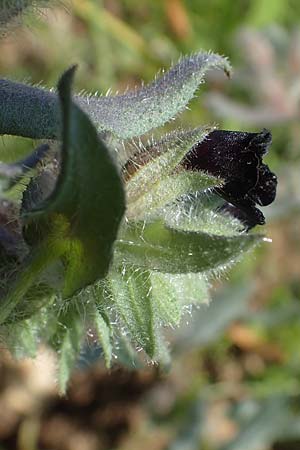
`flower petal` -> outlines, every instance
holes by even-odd
[[[184,167],[189,170],[205,170],[210,174],[221,177],[225,182],[223,186],[215,188],[215,192],[236,208],[242,212],[236,214],[249,229],[257,224],[261,225],[265,223],[264,216],[262,212],[256,208],[256,204],[263,206],[268,205],[274,201],[276,195],[277,179],[276,175],[270,171],[269,167],[262,162],[262,158],[267,152],[272,140],[271,134],[268,130],[263,130],[259,133],[253,133],[233,131],[217,130],[209,134],[208,138],[196,145],[188,154],[183,162]]]

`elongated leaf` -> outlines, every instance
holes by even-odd
[[[61,393],[65,393],[70,376],[79,355],[85,330],[85,324],[82,315],[82,309],[76,303],[76,301],[72,301],[58,319],[58,323],[57,332],[53,339],[55,349],[59,352],[58,371],[58,382]]]
[[[5,324],[11,323],[15,323],[29,319],[37,313],[39,312],[39,310],[45,306],[50,305],[54,298],[54,293],[52,289],[45,283],[40,283],[31,285],[23,297],[21,302],[17,304],[17,305],[13,312],[5,322]]]
[[[167,225],[173,228],[187,231],[202,232],[213,235],[226,236],[235,236],[240,235],[244,227],[241,222],[230,214],[222,211],[223,200],[216,194],[199,191],[194,195],[188,195],[181,198],[176,202],[165,208],[165,218]]]
[[[198,142],[200,142],[212,131],[213,127],[206,127],[200,128],[186,132],[174,132],[162,141],[154,144],[136,155],[129,164],[129,173],[132,165],[136,165],[140,166],[138,171],[135,171],[126,184],[126,191],[129,204],[135,201],[149,191],[149,189],[164,178],[170,175],[182,160],[188,151]]]
[[[140,357],[140,356],[129,337],[124,335],[121,330],[116,330],[115,335],[116,342],[116,346],[114,349],[114,353],[116,357],[118,363],[127,368],[136,370],[141,369],[145,367],[146,361]]]
[[[111,364],[112,354],[111,334],[111,330],[108,318],[98,310],[96,310],[94,318],[94,324],[96,328],[97,335],[104,354],[105,363],[107,368],[109,368]]]
[[[43,242],[32,250],[19,269],[20,271],[10,285],[6,294],[1,300],[0,305],[0,325],[12,321],[19,315],[19,311],[15,310],[19,305],[20,301],[26,298],[27,293],[33,284],[38,282],[41,275],[47,266],[53,263],[57,257],[57,253],[61,251],[61,245],[56,241],[53,243],[58,245],[54,252],[52,249],[52,239],[50,239],[46,242]],[[41,306],[41,299],[35,296],[34,298]],[[29,307],[36,310],[35,304]],[[19,309],[24,311],[24,310],[23,306]]]
[[[162,179],[148,192],[143,196],[139,198],[136,202],[129,204],[126,213],[127,217],[134,217],[135,220],[142,219],[154,214],[167,204],[173,202],[181,196],[188,194],[196,193],[221,184],[219,180],[203,172],[183,172],[174,174]]]
[[[27,222],[27,236],[34,237],[40,232],[43,241],[51,234],[52,242],[50,251],[63,257],[66,268],[63,294],[68,297],[78,290],[106,275],[112,254],[112,248],[124,210],[124,195],[121,181],[116,168],[105,146],[99,139],[96,131],[89,119],[71,100],[70,87],[74,72],[74,67],[62,76],[58,87],[62,108],[64,125],[63,132],[62,168],[54,191],[49,198],[26,213],[25,217]]]
[[[1,326],[0,331],[1,341],[3,338],[5,348],[8,348],[9,350],[15,358],[20,359],[25,357],[29,357],[34,358],[37,354],[39,343],[38,328],[38,324],[34,318],[30,320],[26,320],[21,323],[11,324],[8,326]]]
[[[162,221],[158,220],[148,224],[140,223],[127,228],[127,230],[117,242],[116,247],[116,255],[117,261],[123,262],[125,261],[140,267],[146,267],[149,269],[171,274],[207,271],[231,264],[240,257],[243,253],[262,241],[262,236],[251,234],[243,234],[232,236],[212,235],[208,233],[179,230],[173,229],[164,225]]]
[[[152,302],[150,277],[148,272],[143,270],[127,268],[122,274],[115,272],[111,275],[109,283],[111,291],[112,301],[121,317],[126,327],[129,331],[132,337],[146,352],[152,359],[157,351],[157,333],[156,329],[157,325],[155,311]]]
[[[194,95],[196,90],[201,83],[206,72],[210,69],[219,68],[229,75],[231,68],[227,59],[216,54],[205,52],[201,52],[184,58],[167,72],[148,85],[122,95],[103,97],[77,97],[78,104],[87,112],[100,129],[109,130],[123,139],[141,135],[152,129],[163,125],[183,109]]]
[[[151,275],[151,279],[153,302],[154,302],[157,314],[161,321],[165,324],[174,326],[179,324],[181,318],[182,312],[182,307],[180,303],[180,299],[176,291],[174,294],[174,291],[168,282],[169,280],[164,278],[164,274],[152,272]]]
[[[99,342],[101,346],[103,352],[106,365],[109,368],[111,364],[112,354],[112,344],[113,330],[110,322],[109,311],[106,307],[109,303],[108,296],[108,289],[107,284],[105,280],[101,281],[103,282],[98,283],[91,288],[87,292],[88,299],[87,300],[88,313],[94,325]],[[91,301],[91,296],[94,301]]]
[[[181,317],[184,312],[184,306],[187,305],[207,303],[210,297],[208,291],[209,286],[208,282],[203,275],[194,273],[170,275],[157,272],[152,272],[151,275],[152,295],[156,310],[156,311],[162,322],[168,325],[179,325]]]
[[[168,72],[147,86],[126,94],[106,97],[86,96],[76,96],[75,101],[77,105],[87,112],[96,127],[100,130],[107,130],[121,138],[129,138],[141,135],[154,128],[162,125],[170,120],[186,106],[203,80],[204,76],[208,69],[218,68],[222,69],[228,74],[231,69],[227,59],[218,55],[205,52],[200,53],[184,58]],[[60,135],[60,118],[57,97],[54,93],[43,89],[5,80],[0,80],[0,93],[1,97],[0,110],[0,133],[9,134],[40,139],[57,139]]]

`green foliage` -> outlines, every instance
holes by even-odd
[[[125,267],[122,272],[112,273],[109,280],[109,287],[111,291],[110,299],[112,304],[116,309],[122,321],[130,333],[130,334],[140,347],[144,349],[150,358],[155,358],[158,348],[156,322],[154,306],[152,300],[151,291],[150,274],[146,271],[133,267]]]
[[[0,310],[1,334],[10,336],[6,343],[12,348],[24,337],[24,351],[34,354],[34,337],[51,346],[59,355],[58,377],[61,391],[65,391],[71,371],[77,360],[87,327],[91,327],[99,338],[107,366],[111,365],[113,353],[119,354],[120,360],[133,359],[132,345],[142,349],[149,358],[165,366],[169,365],[169,353],[160,328],[166,325],[178,326],[187,306],[207,302],[210,277],[221,273],[262,240],[260,235],[245,233],[242,225],[237,219],[219,210],[213,188],[222,185],[223,181],[204,172],[186,172],[180,163],[194,145],[205,139],[213,127],[201,127],[187,131],[176,131],[146,145],[135,146],[123,139],[137,137],[142,141],[145,133],[169,121],[186,107],[209,69],[221,69],[228,75],[231,68],[226,58],[209,52],[201,52],[182,59],[168,71],[151,83],[132,92],[113,96],[70,96],[74,67],[65,72],[58,83],[58,95],[49,91],[3,80],[0,84],[3,101],[0,107],[0,132],[40,138],[62,138],[61,152],[53,144],[38,167],[34,166],[24,191],[18,220],[20,225],[18,239],[26,247],[6,276],[7,282],[3,289]],[[17,167],[23,164],[3,166],[8,187]],[[18,324],[26,323],[27,336]],[[0,267],[5,273],[6,267],[4,257]]]
[[[174,274],[179,273],[192,273],[212,270],[224,265],[227,263],[231,263],[243,253],[258,243],[261,239],[260,235],[242,234],[234,236],[221,236],[205,233],[200,230],[194,231],[190,231],[182,229],[176,229],[166,225],[160,220],[147,223],[136,223],[131,227],[127,227],[116,244],[116,264],[119,261],[127,261],[138,266],[157,271]]]
[[[202,52],[183,59],[166,73],[159,77],[152,83],[135,91],[123,95],[100,97],[93,96],[86,98],[79,97],[78,102],[81,107],[88,112],[93,121],[98,124],[99,128],[111,131],[118,136],[124,139],[142,135],[152,129],[163,125],[184,109],[187,104],[193,97],[197,88],[203,81],[204,76],[209,69],[223,69],[228,76],[231,72],[231,67],[227,59],[212,53]]]
[[[281,195],[267,213],[268,222],[273,221],[267,232],[273,239],[273,245],[264,246],[237,266],[224,290],[224,281],[215,295],[216,282],[210,289],[211,273],[172,274],[151,271],[151,297],[159,328],[165,325],[181,326],[170,332],[173,366],[170,382],[162,383],[147,397],[147,406],[137,437],[130,441],[132,447],[140,446],[141,435],[145,431],[143,447],[152,447],[151,430],[157,444],[163,431],[172,434],[170,449],[208,450],[225,449],[298,449],[300,445],[299,384],[299,249],[299,124],[298,102],[299,68],[299,27],[300,4],[298,0],[266,0],[258,1],[204,0],[145,2],[137,4],[136,0],[98,2],[93,0],[68,1],[68,14],[58,8],[49,19],[47,14],[31,20],[34,33],[23,31],[1,47],[0,62],[3,77],[53,86],[61,72],[65,70],[67,60],[81,62],[76,77],[76,91],[106,92],[109,87],[122,92],[125,86],[134,86],[139,79],[150,80],[159,67],[165,67],[182,54],[204,48],[229,55],[235,69],[232,82],[225,83],[213,73],[203,90],[217,93],[222,102],[212,104],[212,117],[196,98],[180,117],[180,126],[195,127],[200,123],[211,123],[217,118],[220,127],[226,129],[257,129],[266,126],[272,130],[273,142],[270,160],[278,165]],[[148,222],[164,215],[170,222],[185,229],[225,236],[240,233],[240,225],[230,217],[216,212],[213,197],[206,194],[181,198],[173,204],[172,199],[187,192],[199,183],[201,189],[203,174],[188,174],[176,167],[174,172],[152,184],[148,178],[150,192],[144,191],[131,214],[127,198],[126,216]],[[48,284],[58,283],[63,266],[55,266],[40,283],[32,286],[1,329],[1,346],[8,346],[16,357],[34,356],[41,342],[52,343],[52,347],[59,350],[62,337],[59,331],[64,325],[62,310],[64,303]],[[106,279],[81,292],[79,319],[100,342],[107,366],[116,358],[118,364],[139,370],[145,363],[136,350],[137,343],[111,303]],[[32,140],[5,136],[1,145],[1,160],[11,163],[33,152]],[[268,344],[266,354],[254,347],[244,348],[230,335],[236,324],[262,336]],[[182,37],[176,34],[165,12],[165,4],[182,4],[188,19],[188,34]],[[48,104],[40,112],[30,95],[31,112],[22,118],[41,132],[39,116],[47,117]],[[139,150],[126,141],[118,150],[117,157],[122,165]],[[0,288],[7,286],[9,269],[15,271],[18,265],[10,260],[1,270]],[[11,166],[1,166],[1,188],[6,189],[10,182],[7,173]],[[20,184],[9,196],[20,199]],[[48,122],[58,131],[54,112]],[[279,347],[282,360],[271,359]],[[6,108],[3,118],[11,121],[10,109]],[[156,144],[143,146],[155,153]],[[73,358],[63,366],[72,368]],[[208,302],[211,294],[213,298],[211,305],[201,305]],[[109,148],[115,154],[115,140]],[[137,177],[143,168],[137,163]],[[190,304],[202,304],[191,311]],[[134,188],[138,195],[141,185]]]
[[[130,173],[130,166],[137,166],[140,170],[135,170],[134,174],[130,174],[126,184],[127,206],[127,217],[133,216],[135,220],[144,215],[146,210],[151,214],[155,214],[156,210],[175,200],[184,194],[201,191],[217,185],[221,185],[221,181],[205,173],[200,174],[196,174],[180,171],[173,173],[188,151],[198,142],[204,140],[212,129],[212,127],[207,127],[183,132],[175,132],[165,137],[164,141],[158,142],[154,142],[150,145],[146,147],[142,147],[139,152],[129,156],[134,156],[130,162],[129,171]]]
[[[93,320],[96,331],[96,333],[103,351],[106,365],[107,368],[110,368],[111,364],[112,356],[112,346],[111,344],[112,332],[109,319],[103,310],[101,310],[99,304],[94,306],[94,320]]]
[[[64,278],[62,287],[53,285],[54,292],[60,287],[63,297],[67,297],[86,286],[105,276],[112,256],[112,247],[124,209],[123,188],[115,166],[88,118],[70,101],[70,85],[73,68],[62,77],[59,88],[64,120],[62,159],[62,169],[54,191],[42,204],[36,205],[23,213],[25,222],[24,237],[32,248],[23,263],[23,269],[12,285],[1,305],[1,324],[7,321],[11,312],[16,308],[15,316],[28,317],[28,309],[33,310],[37,307],[36,302],[40,305],[42,295],[28,298],[28,306],[18,306],[19,302],[26,300],[26,295],[30,287],[50,265],[61,259],[63,264]],[[96,204],[94,193],[98,186],[99,176],[102,177],[104,194],[98,191]]]
[[[208,303],[210,298],[209,293],[209,285],[205,274],[201,275],[192,273],[182,274],[170,274],[156,272],[152,272],[151,275],[152,296],[155,306],[156,312],[161,322],[166,325],[177,326],[179,325],[182,317],[184,306],[197,305],[203,303]]]
[[[86,324],[83,319],[84,310],[75,299],[67,304],[57,318],[58,320],[58,329],[52,339],[52,344],[59,354],[58,375],[59,388],[63,394],[66,390],[67,384],[69,380],[72,370],[77,360],[81,348],[81,344],[84,336]]]
[[[34,234],[44,236],[47,229],[46,236],[37,239],[42,242],[50,237],[51,241],[48,245],[50,251],[63,259],[65,268],[65,279],[63,289],[63,296],[67,297],[86,286],[104,277],[107,273],[112,254],[112,245],[116,238],[118,227],[125,209],[122,185],[115,166],[104,144],[100,141],[94,128],[88,119],[75,104],[71,104],[70,91],[70,85],[74,68],[65,73],[60,82],[58,89],[62,104],[63,118],[63,132],[62,165],[60,174],[54,192],[41,205],[37,205],[32,209],[24,214],[25,224],[25,237],[32,241]],[[98,188],[101,179],[101,189]]]
[[[226,58],[208,52],[201,52],[190,57],[185,57],[165,74],[159,77],[152,83],[127,94],[112,96],[77,96],[74,100],[89,116],[100,131],[109,131],[123,139],[139,136],[170,121],[178,113],[182,111],[194,95],[198,87],[203,81],[205,73],[210,69],[223,69],[228,76],[232,69]],[[0,133],[5,134],[19,135],[39,139],[51,139],[60,137],[60,117],[57,99],[53,93],[41,88],[26,86],[6,80],[0,80],[0,91],[3,101],[0,105]],[[8,102],[11,106],[8,111],[5,106]]]

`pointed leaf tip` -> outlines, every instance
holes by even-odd
[[[156,78],[153,82],[134,91],[120,95],[104,97],[77,97],[77,102],[90,116],[99,129],[108,130],[122,138],[130,138],[141,135],[152,129],[163,125],[183,110],[188,103],[193,97],[198,87],[202,82],[207,71],[214,68],[223,70],[229,76],[232,67],[226,58],[210,52],[201,52],[182,59],[168,71],[161,76]]]
[[[65,92],[71,93],[71,88],[75,73],[77,69],[77,64],[75,64],[71,66],[61,75],[57,85],[57,89],[59,93],[61,100],[63,97]]]
[[[62,257],[64,261],[65,271],[65,277],[63,295],[69,296],[106,275],[112,256],[112,248],[125,208],[125,200],[123,186],[117,169],[105,145],[99,138],[96,130],[89,119],[71,99],[71,83],[77,66],[73,66],[63,74],[58,84],[58,90],[62,108],[63,128],[62,159],[60,172],[54,190],[50,196],[30,210],[25,215],[29,223],[29,233],[36,235],[39,229],[45,240],[52,238],[48,245],[49,251],[57,253],[57,258]],[[48,230],[46,237],[45,229]]]
[[[172,228],[166,225],[161,220],[157,220],[146,224],[142,222],[134,224],[134,226],[128,227],[122,238],[117,241],[116,248],[116,260],[121,262],[125,261],[139,267],[171,274],[198,273],[217,269],[223,267],[227,267],[231,265],[240,258],[243,253],[249,250],[262,241],[262,236],[255,234],[238,234],[229,236],[223,235],[214,235],[200,231],[188,231],[181,229]]]

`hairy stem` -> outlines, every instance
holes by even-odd
[[[59,137],[61,126],[60,109],[57,94],[40,88],[26,85],[20,83],[2,79],[0,82],[0,135],[6,134],[27,137],[35,139],[55,139]]]

